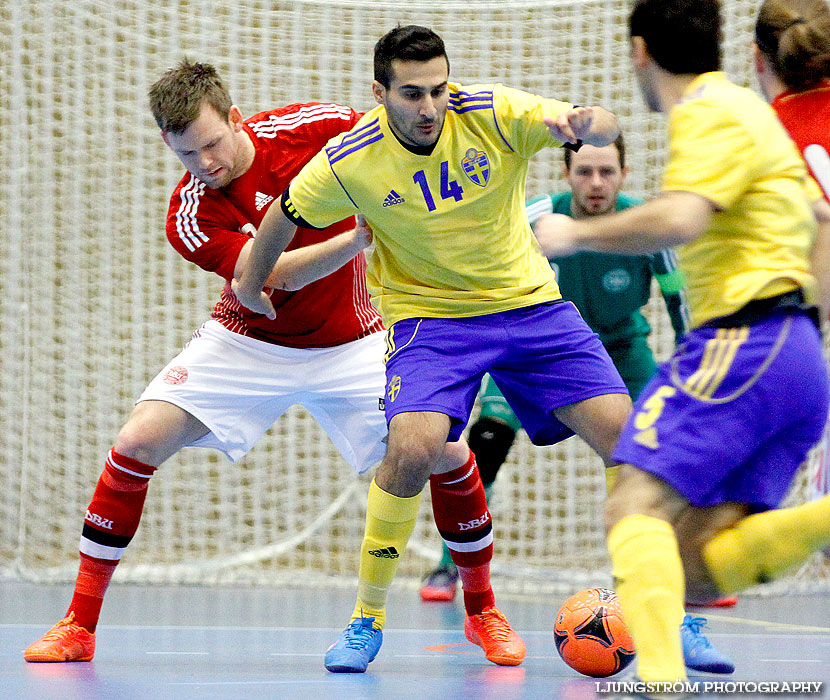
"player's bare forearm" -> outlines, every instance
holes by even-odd
[[[267,294],[262,291],[266,281],[278,259],[290,242],[296,231],[296,225],[287,218],[278,206],[271,206],[262,221],[259,230],[251,248],[251,252],[240,278],[232,282],[232,287],[240,304],[252,311],[264,314],[270,318],[275,318],[273,307]]]
[[[830,311],[830,205],[824,199],[816,201],[813,207],[818,223],[818,231],[811,252],[811,269],[818,282],[819,294],[819,303],[822,319],[826,320]]]
[[[708,225],[714,209],[713,205],[704,197],[689,192],[667,192],[646,203],[614,214],[588,217],[578,220],[559,214],[550,214],[539,218],[535,223],[534,231],[546,257],[563,257],[582,251],[636,255],[648,254],[691,241],[703,234]]]
[[[286,252],[280,256],[264,284],[266,287],[288,291],[295,291],[336,271],[372,243],[372,231],[362,218],[358,216],[358,223],[355,229],[345,232],[325,241]],[[249,258],[254,241],[250,241],[243,247],[236,264],[236,276],[242,274]]]
[[[361,236],[357,228],[326,241],[286,253],[279,259],[266,283],[267,286],[288,291],[295,291],[334,272],[353,258],[367,246],[371,240]]]

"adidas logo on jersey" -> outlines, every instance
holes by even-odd
[[[369,550],[369,554],[376,557],[381,558],[397,559],[400,556],[395,547],[388,547],[375,550]]]
[[[389,193],[385,199],[383,203],[383,207],[391,206],[405,202],[404,198],[402,197],[393,189]]]
[[[270,202],[274,199],[272,195],[267,195],[258,191],[257,190],[255,197],[255,204],[257,211],[259,211]]]

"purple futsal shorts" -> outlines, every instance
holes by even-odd
[[[803,311],[776,311],[754,325],[729,328],[699,328],[692,331],[641,394],[613,455],[615,460],[633,465],[668,482],[694,506],[703,507],[729,502],[747,504],[754,512],[774,508],[783,500],[796,470],[822,435],[828,410],[828,376],[818,331],[809,316]]]
[[[454,318],[412,318],[397,322],[387,332],[385,413],[388,422],[398,413],[424,411],[444,413],[451,418],[450,441],[459,438],[469,418],[483,375],[489,371],[535,445],[553,444],[574,434],[552,415],[554,409],[599,395],[628,392],[599,338],[587,325],[571,302],[552,302],[476,317]]]

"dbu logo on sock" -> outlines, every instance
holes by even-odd
[[[100,528],[112,530],[113,526],[113,520],[103,518],[97,514],[91,513],[87,509],[85,516],[85,520],[89,521],[92,524]]]
[[[466,523],[458,523],[460,531],[464,531],[473,529],[481,527],[487,523],[490,519],[489,512],[485,511],[485,513],[479,518],[471,520]]]

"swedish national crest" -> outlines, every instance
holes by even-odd
[[[390,402],[394,402],[397,397],[401,387],[401,377],[397,375],[390,379],[387,389],[387,395],[390,401]]]
[[[485,187],[489,181],[490,169],[490,164],[487,153],[471,148],[466,151],[465,157],[462,161],[462,166],[469,179],[475,184],[481,187]]]

